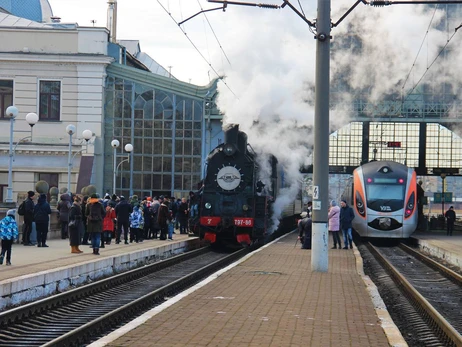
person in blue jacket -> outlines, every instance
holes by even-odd
[[[11,265],[11,257],[12,245],[14,240],[18,239],[19,233],[17,223],[15,219],[16,212],[15,208],[10,210],[8,210],[6,215],[0,222],[0,231],[1,245],[2,247],[0,255],[0,265],[2,265],[4,260],[5,254],[6,252],[6,264],[7,266]]]
[[[343,233],[344,239],[344,245],[343,249],[348,249],[348,244],[350,245],[350,249],[354,248],[353,247],[352,232],[352,222],[355,217],[353,209],[347,204],[346,200],[341,200],[340,219],[340,226]]]

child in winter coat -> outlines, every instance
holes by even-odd
[[[11,255],[12,245],[14,240],[18,239],[19,233],[18,227],[15,218],[16,210],[12,209],[7,211],[7,215],[0,222],[0,234],[2,249],[0,255],[0,265],[2,265],[4,260],[5,252],[6,254],[6,265],[11,265]]]
[[[110,245],[111,243],[112,237],[114,230],[114,221],[116,217],[116,214],[114,208],[109,204],[107,204],[106,209],[106,214],[103,220],[103,236],[101,240],[101,248],[105,248],[104,244],[106,243],[106,244]]]
[[[139,208],[139,206],[134,206],[133,211],[130,215],[130,242],[131,244],[134,240],[136,243],[140,242],[141,238],[141,233],[144,227],[144,220],[143,215]]]

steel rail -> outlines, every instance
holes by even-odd
[[[182,254],[145,266],[124,272],[120,274],[103,279],[90,284],[61,293],[5,311],[0,313],[0,327],[6,326],[33,315],[41,313],[51,308],[61,306],[88,296],[89,294],[98,293],[103,289],[107,289],[116,285],[128,282],[136,278],[142,277],[149,273],[155,272],[186,260],[192,258],[210,251],[210,247],[205,247]]]
[[[398,246],[406,252],[420,260],[424,263],[442,273],[454,281],[461,285],[462,285],[462,275],[461,275],[447,267],[435,261],[427,256],[404,244],[401,244]]]
[[[376,247],[369,243],[368,242],[367,246],[381,263],[390,271],[391,275],[405,290],[405,291],[410,297],[427,315],[449,339],[457,346],[462,346],[462,337],[456,329],[438,312],[434,308],[407,280],[380,252]]]
[[[100,317],[61,336],[43,345],[43,347],[58,346],[72,346],[79,345],[102,332],[106,330],[108,326],[121,321],[152,305],[153,303],[163,301],[165,297],[178,291],[178,289],[186,287],[208,274],[212,273],[225,265],[247,253],[248,249],[241,249],[200,269],[195,271],[140,298]]]

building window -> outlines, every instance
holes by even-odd
[[[39,120],[60,120],[60,108],[61,86],[61,81],[40,81],[40,99]]]
[[[0,119],[5,119],[5,114],[6,108],[7,108],[12,105],[13,105],[13,80],[0,80]]]

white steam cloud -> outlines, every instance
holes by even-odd
[[[237,123],[248,135],[249,142],[257,151],[273,154],[285,168],[285,176],[288,187],[276,208],[280,210],[285,203],[292,201],[298,192],[300,179],[299,168],[308,162],[313,144],[315,53],[315,41],[306,24],[287,7],[279,11],[260,11],[250,8],[245,11],[239,10],[239,25],[234,25],[232,32],[234,39],[228,38],[226,48],[232,65],[224,68],[225,81],[233,93],[222,82],[219,86],[218,106],[225,114],[224,123]],[[333,37],[331,55],[331,99],[336,105],[330,116],[331,129],[335,130],[348,123],[352,116],[342,104],[350,102],[359,96],[371,102],[378,102],[384,99],[401,100],[417,83],[462,20],[462,7],[398,5],[381,8],[359,5],[345,20],[332,30]],[[457,65],[461,52],[460,38],[455,37],[443,59],[438,59],[428,71],[421,83],[431,84],[432,92],[438,93],[443,87],[455,94],[460,91],[462,77]],[[353,3],[343,0],[332,3],[332,22],[339,19]],[[315,1],[300,1],[309,19],[316,16]],[[416,56],[428,29],[428,34],[416,61]],[[228,14],[235,11],[236,7],[228,6]]]

